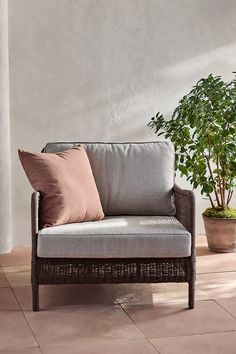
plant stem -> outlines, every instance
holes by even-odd
[[[207,133],[208,147],[208,155],[210,156],[205,155],[205,157],[206,159],[209,172],[212,179],[212,181],[214,184],[214,191],[218,207],[219,205],[220,207],[220,202],[218,194],[216,188],[214,181],[214,178],[210,163],[211,155],[211,145],[210,140],[209,133]]]
[[[221,178],[220,174],[219,165],[219,155],[217,152],[217,158],[216,165],[217,169],[218,181],[219,190],[221,199],[221,205],[220,205],[224,210],[225,206],[225,202],[224,195],[223,191]]]
[[[214,208],[215,208],[213,201],[210,194],[208,194],[208,197],[211,203],[213,209]]]
[[[206,158],[208,168],[211,178],[214,184],[214,179],[212,171],[210,164],[209,157],[208,157],[205,155],[204,154],[205,160]],[[215,187],[215,184],[214,186],[214,191],[218,207],[219,205],[220,207],[220,202],[219,197],[217,191]]]
[[[227,199],[227,206],[228,206],[230,202],[233,195],[233,190],[231,189],[229,189]]]

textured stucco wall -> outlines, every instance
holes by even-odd
[[[7,0],[1,0],[0,3],[0,253],[10,252],[12,243],[11,236],[11,181],[10,168],[11,164],[10,151],[10,126],[9,103],[9,68],[8,61],[9,63],[8,52],[8,21]]]
[[[177,0],[173,1],[159,0],[9,0],[10,77],[12,136],[13,184],[15,244],[30,242],[29,201],[31,190],[17,159],[17,147],[39,151],[47,141],[64,140],[96,140],[115,141],[155,139],[155,135],[145,126],[149,118],[159,109],[166,114],[170,114],[181,96],[188,91],[199,78],[210,73],[221,74],[227,79],[231,77],[231,72],[235,70],[236,46],[235,38],[236,30],[235,14],[236,4],[235,0]],[[198,195],[198,232],[203,232],[200,211],[208,205]]]

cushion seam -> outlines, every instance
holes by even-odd
[[[153,234],[139,233],[120,234],[96,234],[98,233],[90,234],[76,234],[72,235],[68,234],[63,235],[59,234],[41,234],[39,231],[39,236],[46,236],[48,237],[52,236],[61,237],[75,237],[100,236],[117,236],[146,236],[144,237],[151,236],[164,236],[169,235],[173,236],[192,235],[188,232],[184,233],[177,233],[173,234],[165,233],[158,233]]]

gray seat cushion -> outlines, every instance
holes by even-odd
[[[43,229],[39,232],[38,241],[38,257],[50,257],[54,258],[58,257],[69,258],[119,258],[152,257],[185,257],[190,256],[191,250],[191,238],[190,234],[174,217],[160,216],[117,216],[113,217],[107,217],[101,221],[78,223],[51,227]]]
[[[81,143],[77,142],[69,143],[48,143],[43,151],[48,152],[56,152],[70,148],[75,145],[82,144],[86,149],[91,165],[105,215],[175,215],[175,207],[173,190],[174,182],[174,150],[172,144],[166,141],[157,141],[159,142],[137,143]]]

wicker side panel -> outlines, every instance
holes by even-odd
[[[192,277],[191,266],[191,258],[141,259],[78,259],[38,258],[37,263],[37,279],[40,284],[81,283],[144,283],[167,282],[186,282],[190,281]]]
[[[182,224],[191,234],[191,261],[189,265],[191,272],[192,276],[189,282],[194,282],[196,277],[196,262],[195,239],[195,197],[193,192],[189,190],[184,190],[179,187],[175,184],[174,188],[176,207],[176,217]]]
[[[179,187],[176,184],[174,188],[176,207],[176,217],[187,230],[191,233],[192,255],[195,255],[195,197],[193,192],[189,190],[184,190]]]
[[[36,265],[37,253],[37,236],[38,232],[39,216],[39,205],[40,195],[38,192],[34,192],[31,197],[31,225],[32,245],[32,258],[31,262],[32,266],[32,272],[31,274],[32,282],[33,284],[36,280],[36,269],[37,263]]]
[[[176,184],[174,188],[176,207],[176,217],[189,232],[193,235],[195,234],[195,197],[193,192],[189,190],[184,190],[179,187]]]

